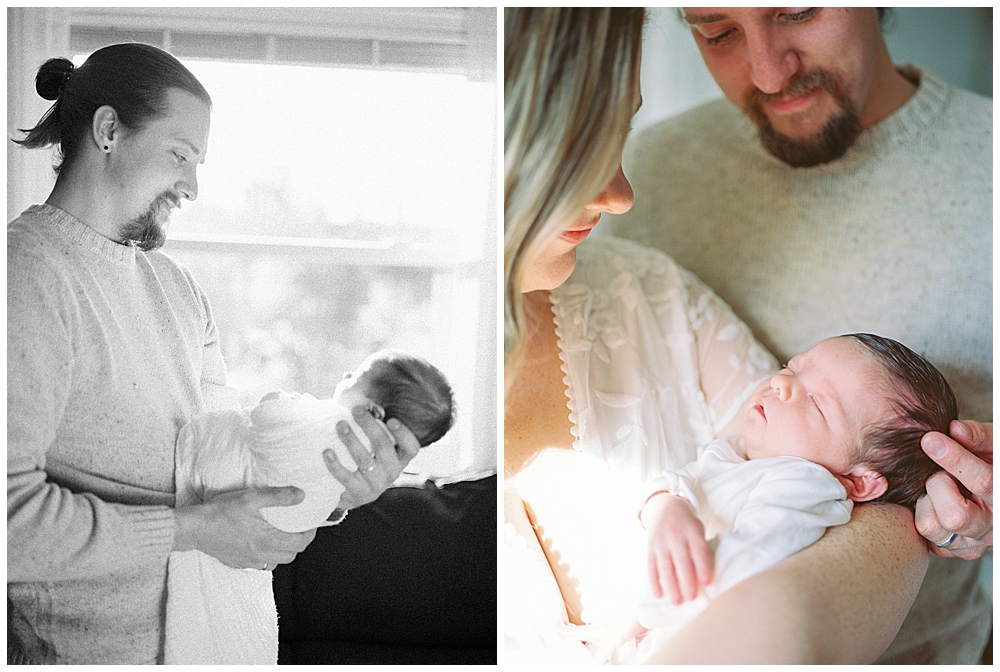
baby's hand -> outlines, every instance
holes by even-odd
[[[704,527],[695,515],[692,507],[684,498],[668,493],[661,493],[649,499],[640,515],[647,531],[649,582],[654,598],[668,597],[675,606],[696,598],[702,588],[711,583],[713,572],[713,561],[711,551],[704,535]]]

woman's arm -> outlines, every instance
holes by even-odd
[[[835,664],[869,664],[891,644],[919,590],[928,564],[926,546],[914,527],[912,514],[902,507],[885,504],[856,505],[850,524],[829,529],[820,541],[723,593],[646,662],[650,663]]]

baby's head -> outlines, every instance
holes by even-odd
[[[455,413],[452,391],[444,375],[436,368],[421,358],[397,352],[381,351],[367,357],[354,372],[345,374],[344,379],[337,385],[333,398],[344,407],[365,406],[380,420],[396,418],[414,434],[422,447],[439,440],[454,425]]]
[[[931,431],[947,433],[950,421],[957,418],[957,406],[953,393],[942,375],[926,359],[894,340],[868,334],[853,334],[825,340],[791,360],[787,366],[755,390],[752,407],[741,428],[749,459],[782,455],[800,456],[828,468],[844,485],[850,499],[857,501],[885,501],[912,507],[923,492],[927,478],[941,468],[923,453],[919,443],[924,434]]]

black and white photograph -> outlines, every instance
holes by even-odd
[[[497,8],[32,7],[7,9],[7,264],[8,664],[497,664],[498,359]]]

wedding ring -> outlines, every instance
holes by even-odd
[[[953,532],[944,542],[940,543],[932,542],[936,547],[941,548],[947,548],[952,544],[956,537],[956,533]]]

